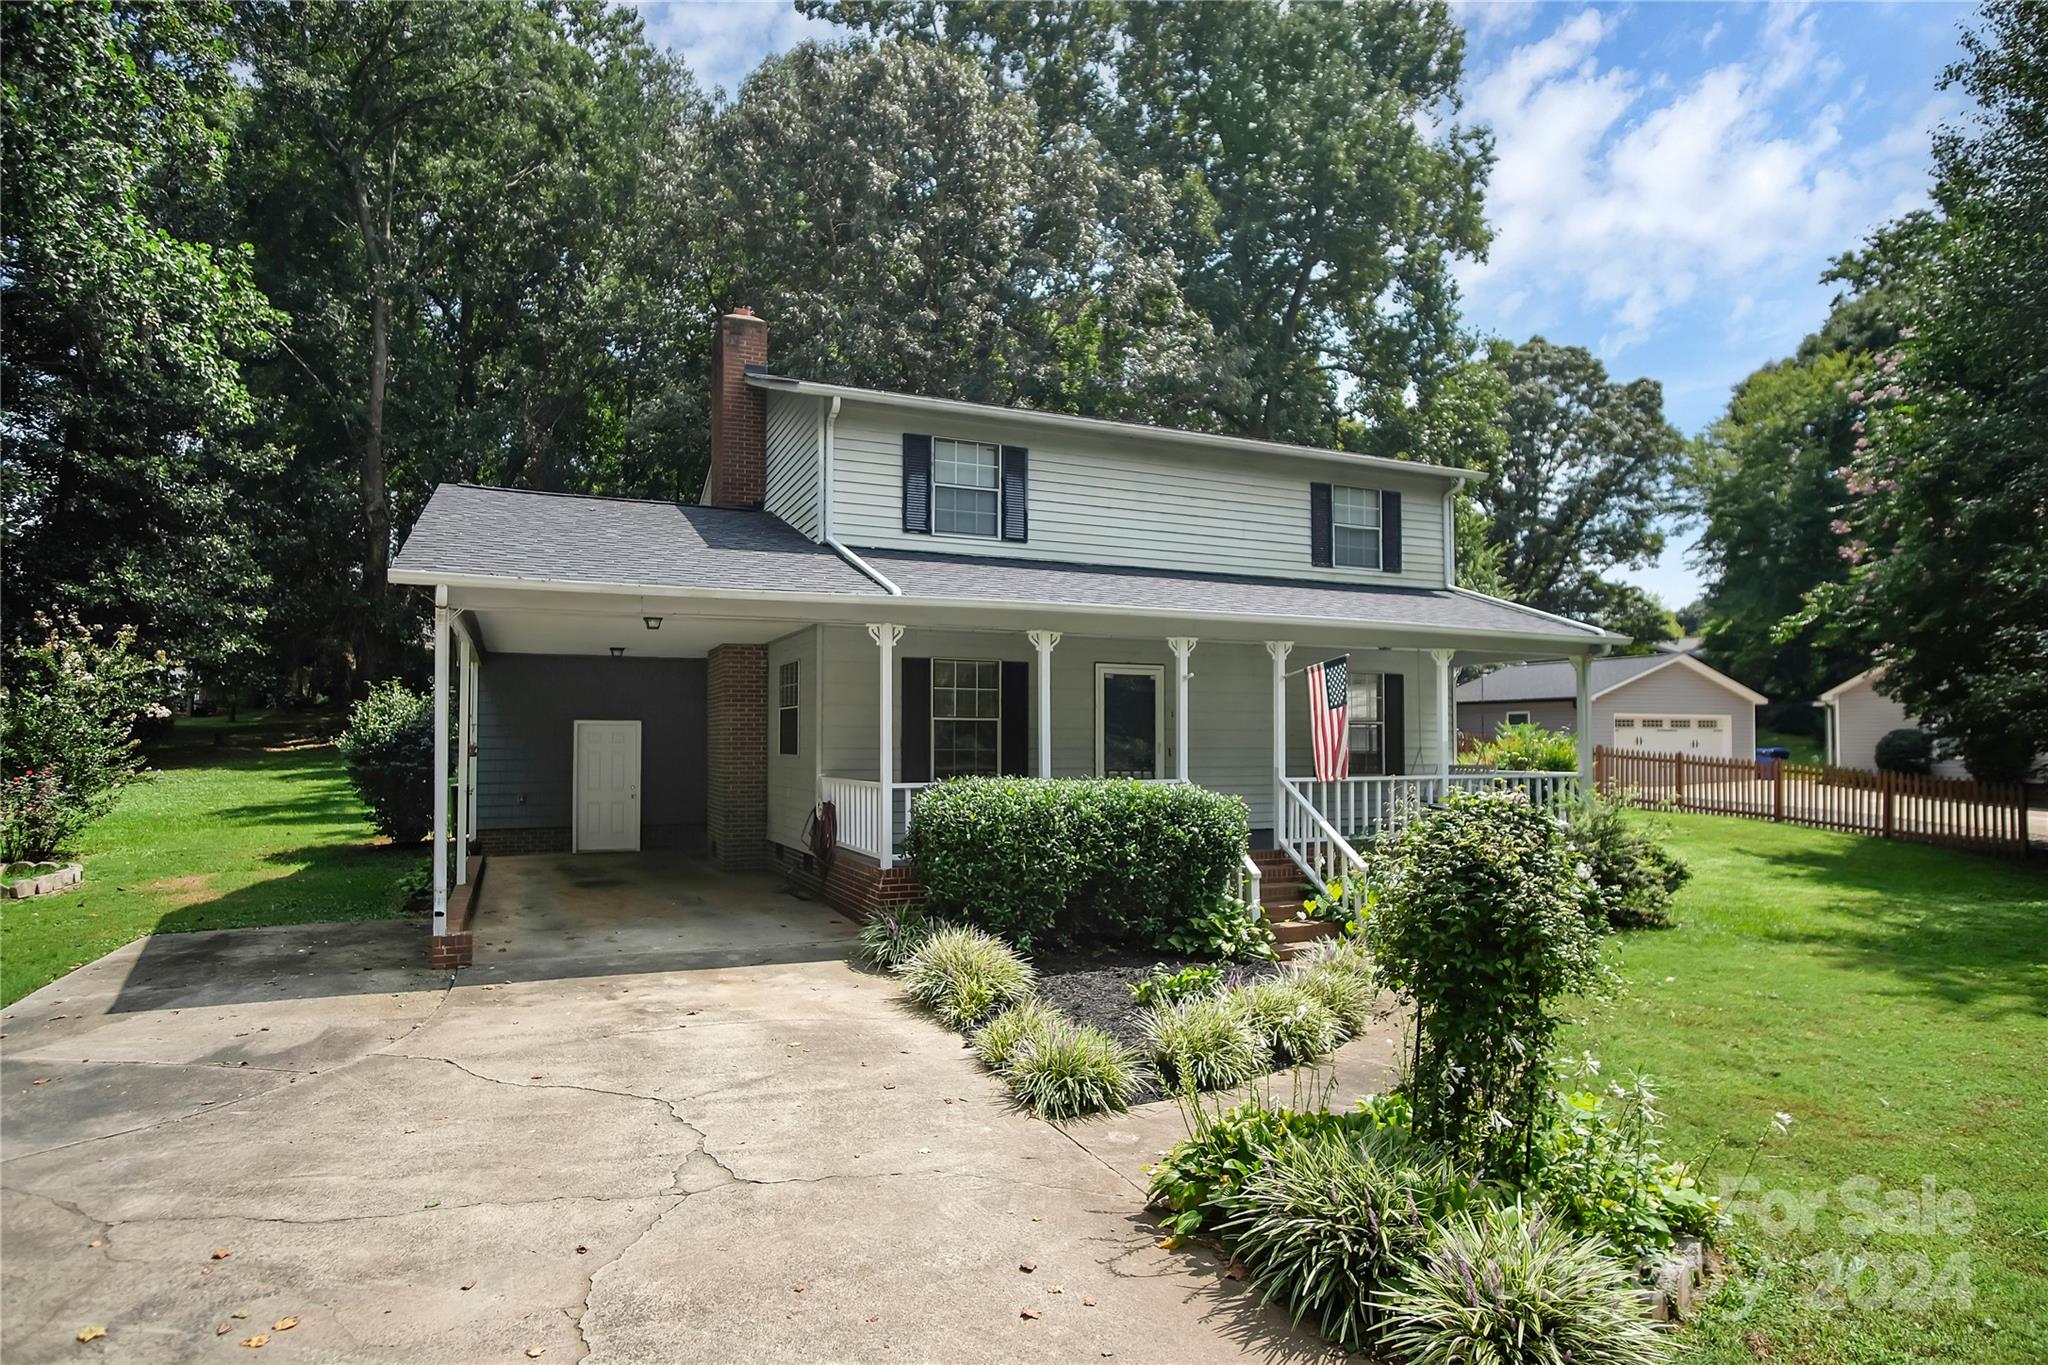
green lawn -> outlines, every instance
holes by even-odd
[[[1708,1174],[1742,1176],[1778,1111],[1792,1115],[1790,1134],[1765,1140],[1753,1168],[1772,1216],[1744,1216],[1738,1230],[1760,1279],[1738,1278],[1685,1339],[1702,1362],[2048,1361],[2048,868],[1739,819],[1678,815],[1664,821],[1696,876],[1678,898],[1678,928],[1618,935],[1611,956],[1629,984],[1626,997],[1567,1036],[1565,1046],[1599,1055],[1608,1074],[1639,1069],[1660,1079],[1674,1155],[1705,1156]],[[1841,1185],[1858,1176],[1897,1196],[1900,1227],[1862,1233]],[[1790,1197],[1816,1201],[1808,1228],[1788,1214]]]
[[[348,783],[335,747],[324,738],[332,720],[261,718],[234,724],[215,719],[181,720],[164,743],[151,751],[151,778],[124,791],[116,808],[79,838],[86,881],[72,894],[0,903],[0,1003],[9,1003],[86,962],[148,933],[378,918],[398,913],[404,875],[424,865],[426,853],[403,853],[379,843]]]
[[[1825,763],[1825,746],[1820,736],[1763,730],[1759,730],[1756,739],[1757,747],[1784,747],[1790,751],[1790,761],[1799,764],[1819,765]]]

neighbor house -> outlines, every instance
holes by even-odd
[[[483,853],[698,848],[728,868],[775,868],[855,914],[915,894],[914,871],[899,860],[915,792],[951,775],[1109,776],[1196,783],[1243,798],[1266,866],[1316,871],[1359,833],[1473,778],[1456,774],[1450,682],[1460,666],[1550,658],[1567,680],[1621,636],[1455,587],[1452,495],[1472,471],[1277,443],[847,387],[774,373],[764,321],[742,310],[721,319],[713,345],[709,481],[700,506],[449,485],[436,489],[393,565],[392,580],[434,591],[435,708],[459,712],[454,822],[461,847]],[[1351,778],[1313,782],[1303,667],[1339,656],[1349,659]],[[447,916],[446,838],[436,840],[436,961],[464,961],[469,940]]]
[[[1881,666],[1868,669],[1821,694],[1818,704],[1823,708],[1826,761],[1831,766],[1877,771],[1876,751],[1879,740],[1893,730],[1922,728],[1900,703],[1880,694],[1876,686],[1884,671]],[[1968,773],[1959,759],[1938,759],[1932,770],[1937,776],[1964,777]]]
[[[1598,658],[1591,663],[1590,738],[1594,744],[1618,749],[1727,758],[1754,755],[1757,709],[1767,698],[1703,663],[1681,645],[1644,655]],[[1468,739],[1490,739],[1503,724],[1532,723],[1547,729],[1580,733],[1576,677],[1568,663],[1532,663],[1498,668],[1459,685],[1456,696],[1459,734]]]

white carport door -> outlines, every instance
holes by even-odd
[[[1731,756],[1731,718],[1726,715],[1633,714],[1616,716],[1614,720],[1614,747],[1623,751],[1684,754],[1690,756],[1727,758]]]
[[[577,852],[635,850],[640,847],[641,726],[639,721],[576,721],[575,726],[575,845]]]

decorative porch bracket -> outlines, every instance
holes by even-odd
[[[884,871],[893,867],[894,820],[893,811],[893,651],[905,632],[901,625],[869,623],[866,628],[879,647],[879,694],[880,698],[878,781],[880,800],[880,830],[877,853],[878,864]]]
[[[1051,668],[1051,652],[1061,639],[1061,631],[1031,630],[1026,635],[1038,654],[1037,683],[1037,719],[1038,753],[1037,776],[1043,780],[1052,776],[1051,720],[1052,714]]]
[[[1198,641],[1190,637],[1169,637],[1166,642],[1176,657],[1176,775],[1179,782],[1187,784],[1190,780],[1189,729],[1188,704],[1190,679],[1189,658]]]

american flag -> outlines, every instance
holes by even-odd
[[[1339,656],[1305,668],[1309,697],[1309,712],[1315,773],[1318,781],[1342,780],[1348,776],[1348,657]]]

